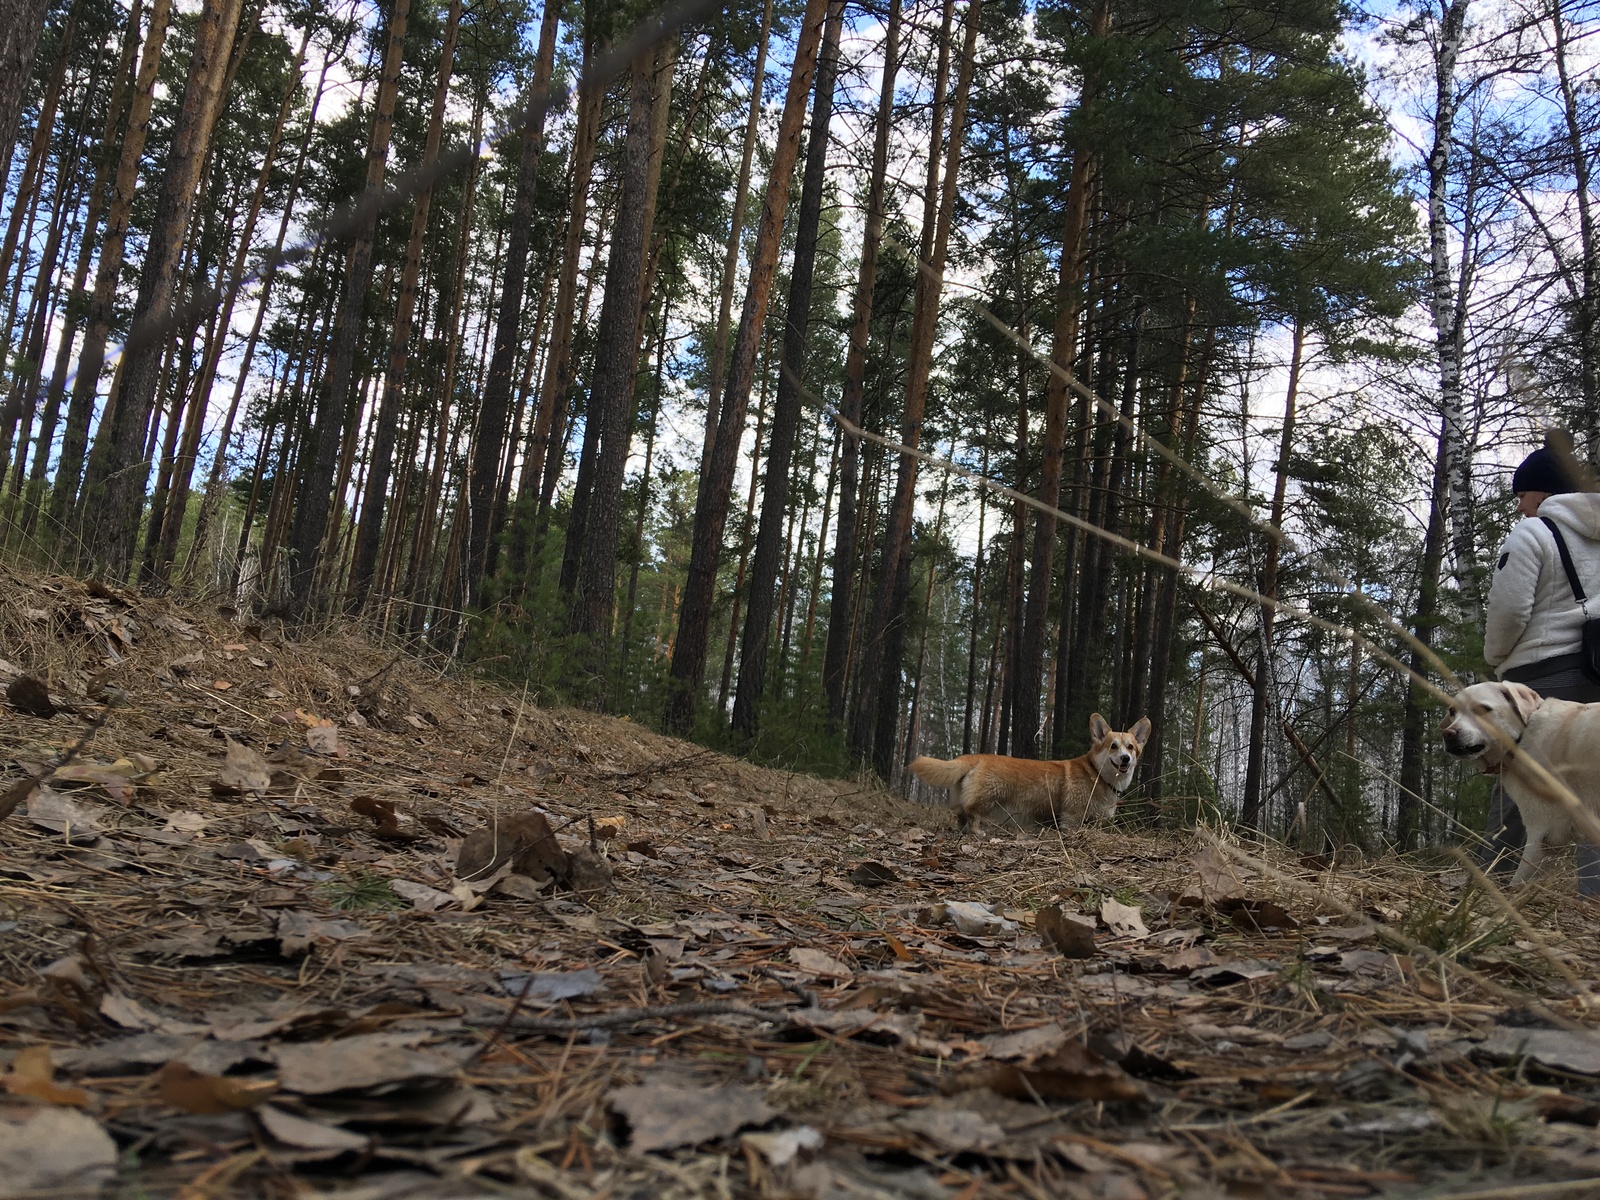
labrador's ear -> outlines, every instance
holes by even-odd
[[[1100,713],[1096,712],[1090,716],[1089,728],[1092,741],[1098,743],[1108,736],[1111,732],[1108,722]]]
[[[1148,740],[1152,730],[1151,719],[1147,716],[1141,718],[1130,731],[1136,743],[1142,750]]]
[[[1543,701],[1542,697],[1530,687],[1524,684],[1512,682],[1501,684],[1502,691],[1510,702],[1522,723],[1526,725]]]

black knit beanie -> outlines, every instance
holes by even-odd
[[[1581,490],[1557,455],[1547,447],[1541,447],[1526,457],[1513,474],[1512,492],[1518,494],[1529,492],[1541,492],[1554,495],[1575,492]]]

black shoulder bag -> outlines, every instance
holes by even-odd
[[[1590,617],[1588,609],[1588,602],[1563,535],[1558,525],[1548,517],[1540,517],[1553,536],[1560,559],[1575,599],[1579,605],[1584,617],[1581,640],[1580,659],[1580,670],[1591,682],[1600,683],[1600,617]]]

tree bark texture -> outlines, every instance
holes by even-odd
[[[584,667],[593,680],[580,681],[579,688],[592,703],[603,699],[611,620],[615,604],[616,554],[625,466],[633,428],[633,405],[639,350],[637,336],[647,238],[648,188],[653,106],[656,101],[655,49],[643,51],[634,62],[632,92],[622,167],[621,193],[612,233],[590,391],[588,420],[598,432],[594,477],[582,527],[576,530],[579,564],[570,601],[570,629],[585,640]]]
[[[399,420],[412,337],[424,237],[431,209],[432,187],[423,188],[415,198],[388,357],[369,455],[369,464],[355,540],[348,605],[354,610],[365,606],[376,566],[391,480],[395,428]],[[439,152],[463,0],[451,0],[441,41],[439,67],[423,152],[424,161],[432,161]],[[547,1],[545,25],[554,26],[556,4]],[[544,62],[545,37],[541,37],[540,63]],[[517,187],[523,187],[520,172]]]
[[[123,577],[131,564],[150,466],[141,455],[156,398],[161,362],[172,335],[162,327],[170,318],[178,284],[179,265],[201,175],[224,97],[224,80],[242,8],[242,0],[210,0],[202,10],[184,92],[143,261],[135,310],[141,316],[130,335],[120,389],[108,404],[109,416],[102,421],[86,482],[85,519],[91,524],[90,551],[117,578]]]
[[[840,414],[858,426],[861,420],[868,346],[884,215],[885,184],[902,21],[902,0],[891,0],[885,39],[881,90],[875,123],[874,146],[861,255],[849,337]],[[856,553],[860,522],[857,503],[861,450],[860,439],[846,432],[841,449],[839,514],[832,566],[832,582],[827,639],[824,652],[823,684],[830,719],[837,725],[845,718],[849,651],[852,640]]]
[[[342,318],[333,331],[329,359],[307,444],[301,451],[302,466],[288,546],[291,555],[289,589],[291,607],[301,614],[320,605],[317,586],[323,543],[334,504],[333,488],[352,391],[355,357],[364,327],[365,302],[372,285],[372,259],[376,214],[365,219],[355,233],[347,260],[343,289]],[[382,187],[391,140],[410,0],[393,0],[370,136],[362,201],[374,197]]]
[[[547,107],[540,99],[534,106],[537,117],[522,133],[515,194],[491,359],[482,399],[467,486],[470,515],[467,572],[469,593],[462,598],[469,605],[493,563],[490,544],[494,531],[491,526],[499,480],[499,464],[507,433],[512,376],[518,348],[539,161],[544,147],[544,120]],[[559,8],[558,0],[547,0],[531,93],[539,98],[548,91],[552,75]]]
[[[825,172],[844,0],[834,0],[829,11],[816,72],[815,97],[799,206],[772,433],[768,453],[759,524],[751,567],[738,682],[732,714],[733,728],[746,736],[755,734],[759,703],[764,691],[783,519],[788,507],[790,466],[801,414],[801,391],[806,353]]]
[[[1039,499],[1052,510],[1059,505],[1067,416],[1072,394],[1067,379],[1072,374],[1077,351],[1086,260],[1085,233],[1094,166],[1086,135],[1075,145],[1066,201],[1050,373],[1046,388],[1046,407]],[[1013,720],[1015,756],[1030,758],[1040,757],[1040,698],[1045,657],[1048,608],[1052,587],[1056,519],[1050,511],[1036,511],[1032,558],[1018,667],[1017,707]],[[1091,20],[1090,38],[1102,39],[1110,29],[1109,0],[1099,0]],[[1099,86],[1093,78],[1085,79],[1079,103],[1080,110],[1092,106]]]
[[[47,0],[0,0],[0,160],[9,164],[13,151],[25,92],[32,73],[37,46],[48,10]]]
[[[692,728],[706,662],[716,578],[733,479],[735,461],[745,422],[756,359],[776,268],[792,173],[798,157],[800,134],[830,0],[807,0],[799,31],[794,62],[783,107],[738,330],[732,350],[714,444],[698,488],[692,547],[671,668],[671,688],[664,717],[668,728],[682,733]]]

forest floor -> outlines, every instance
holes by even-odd
[[[0,570],[0,797],[0,1009],[0,1195],[455,1197],[1079,1197],[1424,1195],[1462,1197],[1600,1196],[1600,1020],[1589,989],[1600,973],[1600,906],[1572,899],[1571,869],[1506,901],[1477,887],[1461,864],[1323,861],[1201,830],[1150,838],[1113,830],[959,833],[946,811],[907,804],[874,787],[758,768],[616,719],[537,707],[518,693],[448,675],[339,631],[299,640],[228,611]]]

